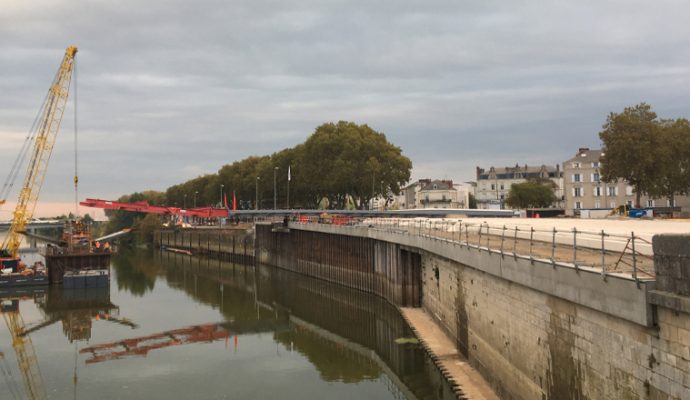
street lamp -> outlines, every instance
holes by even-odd
[[[221,184],[220,187],[220,207],[223,207],[223,192],[224,184]]]
[[[197,196],[199,192],[197,191],[195,191],[193,199],[193,205],[195,209],[196,207],[196,202]]]
[[[187,194],[184,194],[183,197],[183,209],[186,209],[186,200]]]
[[[260,178],[258,175],[256,178],[256,185],[255,204],[255,210],[258,210],[258,186]]]
[[[277,208],[277,197],[276,180],[276,175],[279,168],[278,167],[274,167],[274,208],[272,209],[276,210]]]

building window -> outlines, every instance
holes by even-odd
[[[647,207],[655,207],[655,200],[650,199],[648,200],[647,201]]]
[[[595,200],[594,204],[594,208],[598,209],[601,208],[601,204],[600,200]]]
[[[614,186],[609,186],[608,189],[608,196],[617,196],[617,188]]]
[[[581,182],[581,175],[579,174],[573,174],[572,179],[573,182]]]
[[[672,201],[667,199],[666,201],[667,205],[667,207],[675,207],[675,199]]]
[[[580,168],[581,165],[580,162],[575,162],[571,165],[573,165],[573,168]]]
[[[601,197],[602,189],[601,187],[597,186],[598,187],[594,187],[594,197]]]
[[[491,189],[492,191],[495,190],[495,184],[491,184]]]
[[[598,182],[600,181],[600,177],[599,173],[593,173],[592,176],[592,181],[594,182]]]
[[[500,186],[500,190],[504,190],[504,184],[501,184]]]
[[[592,168],[599,168],[600,164],[599,162],[592,162]]]
[[[582,207],[582,206],[581,202],[577,201],[576,203],[575,201],[575,209],[581,209]]]
[[[611,201],[610,204],[610,208],[616,208],[616,203],[615,201]]]
[[[626,196],[632,196],[633,194],[633,187],[629,185],[626,185]]]
[[[582,197],[583,193],[583,192],[582,188],[578,187],[573,189],[574,191],[574,197]]]

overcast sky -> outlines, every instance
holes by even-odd
[[[80,197],[114,198],[122,194],[148,189],[160,190],[198,175],[217,171],[221,165],[253,155],[268,154],[302,142],[323,122],[346,120],[365,123],[386,134],[413,162],[413,178],[449,178],[460,181],[475,179],[475,166],[561,163],[582,147],[599,147],[598,133],[608,113],[645,100],[663,117],[690,117],[690,4],[686,1],[417,1],[399,0],[377,1],[263,1],[2,0],[0,8],[0,180],[4,178],[31,124],[68,44],[78,45],[78,112],[81,182]],[[42,200],[58,202],[72,200],[73,140],[73,104],[66,113],[42,194]]]

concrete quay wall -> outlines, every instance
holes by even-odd
[[[257,227],[257,258],[279,266],[310,265],[299,272],[314,276],[322,275],[327,266],[344,266],[353,261],[370,267],[360,268],[359,281],[380,283],[360,288],[384,296],[397,305],[402,305],[402,287],[414,291],[416,286],[395,279],[375,277],[374,270],[379,249],[388,255],[387,268],[397,276],[405,276],[405,270],[419,262],[419,272],[407,275],[421,280],[421,305],[444,329],[470,363],[487,379],[503,399],[690,399],[690,298],[676,288],[684,288],[682,278],[690,269],[687,258],[679,257],[673,246],[665,255],[656,258],[669,265],[661,270],[674,272],[673,286],[659,288],[654,281],[638,282],[626,276],[611,274],[604,276],[598,271],[552,264],[547,260],[536,260],[428,237],[367,228],[311,224],[290,224],[289,232],[277,233]],[[326,278],[354,287],[351,274],[340,272]],[[355,240],[371,252],[354,252],[346,243]],[[690,249],[690,236],[674,240]],[[314,254],[333,253],[331,258],[315,259]],[[298,235],[302,235],[303,244],[289,238]],[[299,255],[288,248],[303,246]],[[388,292],[381,289],[387,285],[379,282],[389,282]]]

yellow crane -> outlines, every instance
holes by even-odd
[[[5,257],[17,258],[22,237],[21,233],[32,217],[46,173],[48,164],[66,106],[73,73],[75,57],[77,49],[74,45],[66,49],[65,54],[38,115],[0,193],[0,206],[5,202],[5,196],[9,191],[26,157],[30,154],[25,177],[14,212],[10,228],[0,248],[0,258]],[[12,338],[12,345],[16,353],[19,368],[22,374],[28,398],[33,399],[42,399],[46,396],[32,343],[28,335],[24,335],[24,324],[17,305],[17,309],[1,310]],[[78,181],[75,173],[75,187]],[[33,148],[29,145],[33,141]]]
[[[2,189],[4,193],[0,193],[0,204],[4,203],[6,199],[1,195],[8,193],[17,174],[15,170],[21,167],[22,162],[26,156],[29,149],[28,142],[34,142],[24,181],[19,193],[18,201],[14,210],[10,228],[0,248],[0,253],[5,252],[12,257],[17,257],[22,238],[21,232],[25,229],[27,223],[31,220],[46,173],[48,164],[67,102],[77,48],[73,45],[67,48],[63,59],[33,126],[24,147],[17,158],[11,171],[7,181]],[[75,175],[75,185],[77,180]]]

